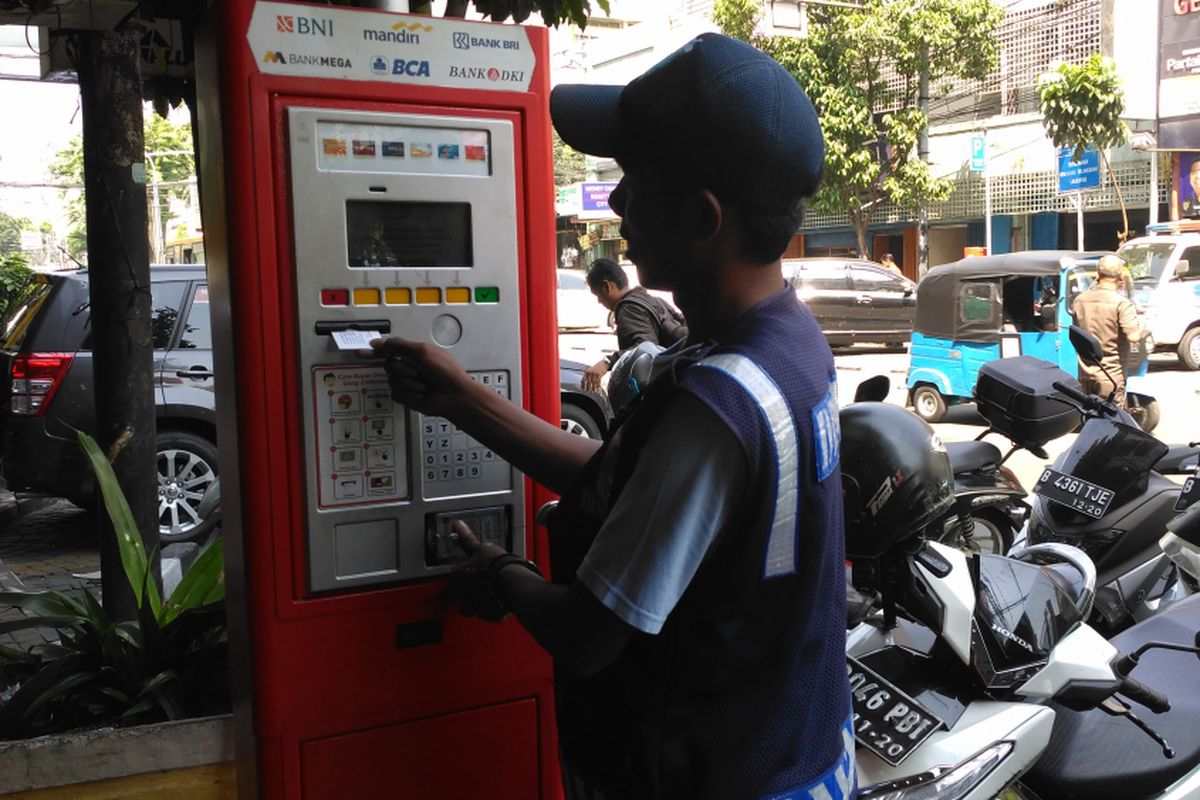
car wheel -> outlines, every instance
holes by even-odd
[[[210,441],[192,433],[165,431],[156,436],[157,464],[159,491],[159,536],[163,545],[179,542],[200,540],[211,531],[215,523],[202,517],[199,512],[199,505],[206,491],[217,477],[217,449]]]
[[[928,385],[919,385],[912,391],[912,405],[918,416],[930,423],[939,421],[946,412],[946,403],[939,391],[935,387]]]
[[[1147,433],[1151,433],[1160,421],[1160,409],[1158,400],[1131,393],[1126,395],[1127,410],[1141,429]]]
[[[1200,327],[1194,327],[1185,333],[1178,346],[1177,352],[1180,362],[1187,368],[1193,370],[1200,370]]]
[[[572,434],[598,440],[603,438],[598,424],[585,410],[573,404],[563,403],[561,409],[561,428]]]

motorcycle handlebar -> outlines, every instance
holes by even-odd
[[[1086,407],[1090,407],[1095,404],[1095,399],[1091,396],[1081,392],[1059,381],[1053,381],[1052,387],[1076,402]]]
[[[1170,703],[1167,697],[1133,678],[1127,676],[1122,682],[1118,692],[1133,700],[1137,701],[1156,714],[1163,713],[1170,710]]]

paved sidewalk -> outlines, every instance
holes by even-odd
[[[86,587],[99,595],[100,557],[96,542],[96,523],[94,514],[79,508],[62,499],[19,496],[0,488],[0,589],[51,590],[77,593]],[[53,631],[33,629],[0,635],[0,645],[14,646],[24,649],[39,643],[54,640]],[[19,619],[23,612],[0,605],[0,622]]]

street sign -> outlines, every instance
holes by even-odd
[[[1061,148],[1058,157],[1058,192],[1067,192],[1098,188],[1100,184],[1100,165],[1099,152],[1095,149],[1089,147],[1077,162],[1072,160],[1072,148]]]
[[[971,171],[984,171],[986,167],[986,140],[984,136],[980,135],[976,135],[971,137]]]

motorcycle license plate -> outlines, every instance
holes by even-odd
[[[1079,478],[1058,471],[1051,468],[1045,468],[1033,488],[1033,492],[1045,497],[1051,501],[1097,519],[1101,518],[1107,510],[1114,496],[1113,491]]]
[[[1178,512],[1186,510],[1200,498],[1200,477],[1191,476],[1184,483],[1180,495],[1175,503],[1174,510]]]
[[[899,765],[932,734],[943,727],[943,722],[887,680],[852,657],[847,655],[848,674],[852,693],[853,721],[856,741],[893,766]]]

